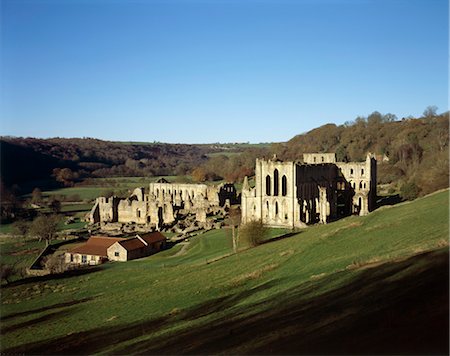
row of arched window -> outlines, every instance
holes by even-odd
[[[280,211],[278,202],[275,202],[275,204],[273,204],[273,217],[276,218],[280,218],[281,211],[280,213]],[[267,200],[265,204],[265,210],[264,208],[265,213],[264,214],[266,218],[269,218],[269,214],[270,208],[269,203]],[[287,220],[288,218],[287,209],[285,205],[283,205],[283,210],[282,208],[284,215],[284,219]],[[254,217],[256,214],[256,205],[253,205],[253,209],[252,214]]]
[[[172,190],[171,189],[167,189],[167,190],[162,188],[161,191],[161,192],[163,196],[164,197],[166,193],[171,194],[172,194]],[[182,197],[183,199],[183,190],[180,189],[179,191],[181,199]],[[191,193],[191,198],[195,198],[194,190],[192,190]],[[159,196],[160,192],[160,191],[157,187],[156,192],[156,196]],[[185,195],[187,196],[189,195],[189,191],[187,190],[185,190]],[[173,192],[174,196],[175,195],[177,194],[177,190],[175,189]]]
[[[354,170],[352,167],[350,170],[350,175],[353,175],[354,174]],[[361,172],[361,176],[364,176],[364,170],[362,167]]]
[[[366,189],[367,185],[366,186],[366,182],[360,181],[359,184],[359,189],[364,189],[362,188]],[[351,181],[350,182],[349,181],[350,185],[353,189],[356,189],[356,183]]]
[[[280,195],[279,188],[279,172],[276,168],[274,171],[273,178],[273,196],[277,196]],[[285,175],[283,175],[281,179],[281,195],[286,197],[287,193],[287,179]],[[272,191],[271,176],[267,174],[266,179],[266,195],[270,196],[272,195]]]

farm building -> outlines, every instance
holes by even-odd
[[[134,238],[118,241],[111,245],[107,250],[108,259],[112,261],[127,261],[148,256],[157,252],[164,248],[166,239],[160,232],[146,233],[148,234],[137,235]]]
[[[112,245],[117,242],[124,240],[124,238],[113,238],[109,237],[93,236],[85,243],[72,249],[65,253],[65,263],[73,265],[97,265],[102,263],[108,260],[107,249]]]

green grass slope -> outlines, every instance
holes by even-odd
[[[380,209],[365,217],[351,217],[323,226],[314,226],[286,239],[270,242],[231,256],[231,237],[228,230],[212,231],[192,239],[186,247],[180,245],[148,258],[122,263],[108,264],[99,268],[53,279],[29,280],[2,288],[1,311],[2,351],[8,353],[54,354],[77,353],[135,354],[274,353],[306,354],[323,353],[448,353],[448,221],[449,213],[448,190],[402,205]]]

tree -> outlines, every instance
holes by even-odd
[[[433,117],[437,115],[438,106],[432,105],[426,108],[423,113],[423,117],[428,118],[428,119]]]
[[[32,192],[32,197],[31,202],[34,204],[39,204],[42,200],[42,193],[40,189],[38,188],[34,188]]]
[[[30,226],[30,225],[27,221],[21,220],[17,220],[19,221],[14,222],[13,227],[13,233],[16,235],[22,236],[26,236],[29,230]]]
[[[419,189],[417,185],[413,182],[407,182],[402,185],[400,189],[400,195],[403,199],[408,200],[413,200],[417,198],[419,194]]]
[[[67,168],[59,169],[61,168],[56,168],[54,169],[53,170],[53,174],[56,180],[56,181],[60,182],[64,184],[64,186],[72,186],[74,185],[74,181],[78,178],[78,174],[77,173],[72,171],[71,169]]]
[[[44,258],[43,264],[45,268],[49,270],[52,274],[64,272],[67,268],[64,257],[64,254],[59,254],[55,253],[51,255]]]
[[[17,272],[15,268],[15,266],[13,266],[5,264],[2,263],[0,266],[0,272],[1,282],[6,281],[7,284],[10,283],[11,279]]]
[[[243,242],[252,247],[259,245],[267,236],[269,231],[267,227],[264,226],[261,220],[251,221],[241,225],[239,229],[239,242]]]
[[[29,233],[30,235],[39,239],[39,241],[45,240],[47,245],[49,245],[50,241],[54,239],[56,236],[60,219],[57,215],[50,215],[46,216],[42,215],[34,219],[30,227]]]
[[[49,208],[54,212],[52,213],[59,213],[61,210],[61,203],[58,199],[52,198],[49,204]]]
[[[9,189],[4,185],[2,181],[0,181],[0,221],[9,221],[14,220],[19,213],[20,212],[22,203],[15,193],[13,189]]]
[[[231,207],[228,214],[228,225],[231,226],[232,232],[233,251],[236,253],[237,252],[238,244],[238,236],[236,233],[236,228],[239,224],[241,220],[241,212],[239,207],[235,208]]]
[[[197,182],[205,182],[207,177],[205,169],[201,167],[198,167],[194,169],[191,174],[194,181]]]

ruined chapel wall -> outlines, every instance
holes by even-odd
[[[260,220],[265,224],[271,226],[294,226],[295,222],[295,197],[296,193],[294,183],[294,177],[295,171],[293,162],[282,162],[275,160],[256,160],[255,176],[256,182],[255,188],[242,192],[242,201],[243,221]]]
[[[336,161],[336,157],[335,153],[304,153],[303,156],[303,162],[306,164],[312,164],[331,163],[335,163]]]
[[[187,184],[165,183],[150,183],[149,188],[149,192],[157,197],[169,195],[175,197],[176,194],[180,195],[183,201],[189,197],[192,201],[197,195],[201,194],[206,198],[208,191],[208,186],[204,184]]]
[[[117,212],[118,210],[118,222],[125,223],[130,223],[135,222],[133,223],[143,224],[147,223],[148,208],[147,203],[143,201],[124,199],[119,202]]]

